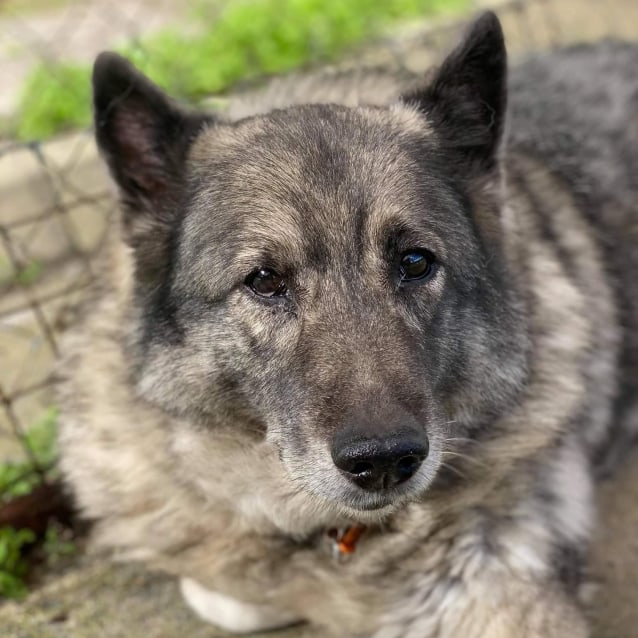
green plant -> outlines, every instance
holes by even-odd
[[[212,93],[225,91],[242,79],[283,72],[314,62],[333,60],[348,50],[376,36],[397,22],[448,10],[459,10],[467,6],[468,0],[289,0],[237,0],[220,4],[218,0],[201,0],[194,7],[199,22],[208,25],[192,34],[169,28],[118,48],[157,83],[174,95],[196,101]],[[16,133],[23,140],[46,137],[65,129],[88,125],[90,121],[90,69],[84,65],[50,64],[36,69],[25,84],[19,107],[21,116]]]
[[[35,260],[22,267],[16,276],[16,280],[23,285],[29,285],[37,281],[44,271],[44,265],[40,260]]]
[[[18,109],[21,115],[17,125],[17,136],[22,140],[48,137],[66,128],[86,126],[88,120],[90,93],[89,71],[85,65],[58,64],[39,65],[28,77],[23,89]]]
[[[24,286],[30,285],[37,281],[44,272],[44,264],[39,260],[33,260],[21,266],[17,272],[10,261],[0,253],[0,286],[7,285],[11,285],[17,282]]]
[[[27,592],[25,578],[29,569],[29,561],[25,555],[25,550],[33,547],[37,539],[35,533],[28,529],[16,529],[8,526],[0,528],[0,598],[22,598]],[[47,565],[51,566],[76,553],[77,548],[69,529],[62,527],[59,523],[51,522],[47,528],[41,546],[40,555]]]
[[[58,523],[52,521],[47,528],[43,543],[43,549],[48,565],[54,564],[67,557],[74,555],[77,551],[77,547],[68,528],[64,528]]]
[[[40,466],[47,467],[51,465],[55,458],[57,453],[56,439],[57,431],[57,422],[59,414],[59,409],[55,406],[49,406],[43,414],[28,430],[25,435],[25,442],[32,452]]]
[[[43,479],[42,473],[36,470],[45,470],[45,475],[55,471],[50,469],[56,455],[56,426],[58,411],[56,407],[50,407],[37,422],[30,427],[23,438],[23,444],[29,455],[24,461],[0,463],[0,503],[12,498],[30,493]]]
[[[27,495],[40,485],[45,477],[49,478],[56,472],[51,468],[56,455],[56,426],[58,411],[56,407],[50,407],[36,423],[31,426],[23,438],[23,443],[28,452],[27,458],[23,461],[14,463],[0,463],[0,505],[14,498]],[[24,578],[28,570],[29,563],[25,557],[25,549],[32,546],[37,540],[35,533],[29,529],[17,529],[8,526],[0,528],[0,597],[19,598],[27,592]],[[71,551],[69,543],[62,535],[60,529],[50,525],[45,534],[44,545],[45,555],[53,559],[67,554]]]
[[[26,594],[26,585],[24,581],[24,577],[28,569],[28,564],[24,557],[23,550],[25,546],[33,544],[35,540],[35,534],[30,530],[23,529],[17,530],[10,527],[1,527],[0,532],[0,597],[19,598]]]

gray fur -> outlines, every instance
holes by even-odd
[[[246,604],[250,619],[263,607],[281,612],[282,624],[298,617],[321,626],[322,635],[385,638],[582,638],[589,634],[571,582],[560,568],[566,555],[577,569],[593,523],[592,464],[624,434],[636,431],[637,305],[638,48],[616,42],[540,55],[511,72],[506,144],[499,144],[499,86],[484,86],[493,119],[484,127],[485,110],[462,88],[448,92],[446,65],[430,87],[416,92],[413,78],[355,82],[362,92],[354,98],[350,84],[340,107],[331,76],[279,84],[274,101],[232,103],[228,122],[183,115],[134,75],[131,111],[101,110],[100,84],[116,86],[130,72],[120,63],[103,59],[96,73],[98,139],[123,195],[122,221],[100,259],[104,276],[79,329],[67,336],[62,387],[61,467],[85,515],[96,520],[96,542],[189,579],[215,594],[190,594],[191,605],[210,604],[210,618],[228,626],[228,597]],[[414,479],[382,494],[364,492],[348,482],[333,465],[329,448],[334,433],[353,417],[399,428],[406,414],[424,426],[431,452]],[[395,255],[420,245],[435,253],[439,269],[429,282],[409,287],[394,280]],[[253,269],[266,265],[285,274],[292,296],[266,304],[242,283]],[[348,563],[334,562],[327,548],[326,530],[358,523],[369,526]],[[475,47],[495,47],[486,64],[498,66],[499,25],[488,13],[450,60]],[[161,143],[152,143],[155,112],[165,113]],[[131,152],[144,149],[143,162],[130,162]],[[450,121],[445,99],[459,107]],[[386,99],[398,94],[388,107],[370,106]],[[145,111],[145,94],[159,106]]]

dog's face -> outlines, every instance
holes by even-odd
[[[211,436],[218,427],[236,427],[238,438],[259,432],[277,448],[292,481],[347,512],[384,511],[422,494],[436,476],[453,439],[479,430],[512,400],[525,377],[524,340],[507,281],[499,229],[499,165],[496,157],[503,124],[505,56],[499,24],[490,14],[477,22],[464,43],[446,61],[431,85],[387,108],[349,108],[332,105],[299,106],[230,124],[176,109],[157,89],[119,58],[105,55],[98,60],[94,78],[98,142],[122,191],[126,240],[133,247],[136,267],[132,331],[136,345],[138,389],[145,398],[195,423],[200,437]]]

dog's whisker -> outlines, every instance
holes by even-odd
[[[480,445],[482,442],[476,439],[475,439],[468,437],[460,437],[456,436],[458,437],[447,437],[442,441],[447,442],[457,442],[470,443]]]
[[[456,474],[461,478],[464,480],[468,480],[468,478],[467,474],[462,471],[458,468],[453,465],[443,461],[440,466],[451,471]]]
[[[473,464],[478,467],[487,468],[487,464],[471,456],[456,452],[447,450],[444,450],[440,453],[443,455],[458,458]]]

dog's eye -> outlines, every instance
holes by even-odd
[[[250,274],[245,281],[245,284],[255,293],[263,297],[269,298],[277,296],[282,296],[286,294],[287,288],[285,281],[279,274],[272,270],[267,268],[259,268]]]
[[[400,259],[399,266],[400,282],[422,280],[430,277],[435,272],[435,265],[434,256],[426,250],[411,250],[404,253]]]

